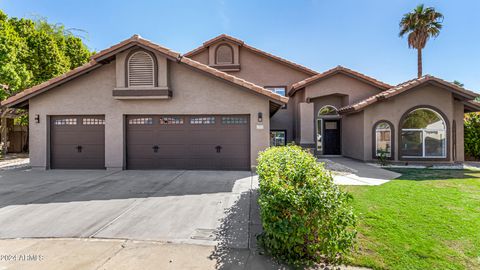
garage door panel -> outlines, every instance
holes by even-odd
[[[154,137],[153,130],[151,129],[147,129],[145,130],[133,130],[128,133],[127,142],[135,142],[135,144],[149,144],[153,145]]]
[[[129,148],[129,158],[140,159],[153,159],[154,157],[154,153],[153,146],[149,144],[147,145],[130,145]]]
[[[154,154],[156,157],[163,158],[183,158],[187,156],[188,156],[189,149],[187,145],[183,144],[160,144],[159,147],[158,152]]]
[[[167,144],[165,145],[172,144],[186,144],[188,141],[189,134],[185,131],[181,130],[160,130],[156,132],[156,142],[157,140],[159,144]]]
[[[105,123],[104,116],[50,116],[50,167],[54,169],[105,169]]]
[[[127,168],[162,169],[229,169],[246,170],[250,169],[250,128],[248,115],[237,116],[201,115],[193,116],[127,116]],[[146,157],[142,152],[152,152],[152,146],[158,146],[157,152],[152,154],[153,162],[146,162],[146,164],[139,164],[139,157]],[[135,118],[152,119],[147,121],[149,125],[137,125],[129,124]],[[222,147],[217,153],[217,146]],[[144,149],[140,146],[144,144]]]
[[[105,137],[104,132],[98,132],[100,131],[93,132],[95,131],[90,131],[88,132],[83,132],[81,137],[80,135],[78,139],[78,140],[81,145],[87,144],[90,145],[99,145],[103,146],[105,143],[104,144]]]
[[[75,159],[63,158],[59,160],[56,160],[54,165],[56,167],[54,168],[65,169],[104,169],[104,165],[102,165],[103,159]]]
[[[189,150],[190,148],[190,150],[189,154],[193,157],[216,158],[218,158],[218,154],[216,150],[217,145],[213,144],[191,144]]]
[[[65,145],[56,145],[55,147],[56,151],[55,156],[61,159],[73,159],[94,158],[98,158],[100,159],[104,157],[104,150],[98,145],[82,145],[79,153],[78,146],[63,144]]]

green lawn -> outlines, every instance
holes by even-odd
[[[403,174],[400,178],[380,186],[349,186],[344,188],[354,196],[353,204],[359,221],[357,250],[349,259],[351,264],[379,269],[480,269],[480,171],[458,170],[394,169],[398,172]]]

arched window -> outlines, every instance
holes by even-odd
[[[389,122],[385,121],[378,121],[374,127],[374,153],[375,157],[379,157],[383,154],[388,158],[392,158],[393,148],[393,139],[392,141],[393,133],[393,126]]]
[[[231,46],[227,44],[221,44],[216,48],[215,59],[215,63],[218,64],[232,64],[234,63],[233,56],[233,50]]]
[[[128,59],[127,70],[128,87],[155,87],[155,62],[151,54],[144,51],[137,51],[132,54]]]
[[[447,125],[445,119],[435,110],[428,108],[419,108],[411,111],[404,115],[400,124],[401,132],[401,142],[400,147],[402,157],[411,158],[446,158],[447,154]]]
[[[323,107],[318,111],[318,117],[332,116],[336,116],[338,115],[338,111],[335,107],[330,105],[327,105]]]

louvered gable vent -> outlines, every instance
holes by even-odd
[[[154,62],[150,54],[143,51],[138,51],[131,55],[128,61],[128,77],[129,87],[154,87]]]

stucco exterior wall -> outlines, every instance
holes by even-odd
[[[251,150],[250,148],[252,165],[256,164],[257,153],[269,146],[269,123],[268,118],[263,121],[264,129],[257,129],[257,115],[260,111],[264,115],[269,115],[269,102],[267,98],[253,93],[248,90],[227,83],[181,64],[169,61],[170,87],[173,92],[172,100],[117,100],[113,98],[112,91],[117,84],[116,73],[116,61],[113,62],[45,93],[31,99],[29,107],[31,115],[40,115],[40,123],[30,122],[30,150],[31,166],[43,168],[47,167],[48,135],[48,115],[105,115],[105,155],[107,168],[122,168],[124,164],[124,115],[133,114],[249,114],[251,118]]]
[[[343,74],[335,74],[330,77],[326,78],[306,87],[304,91],[305,91],[305,98],[312,98],[326,96],[334,94],[347,96],[342,102],[342,106],[345,106],[351,103],[356,102],[376,94],[382,90],[371,85],[358,80]]]
[[[464,104],[459,101],[454,101],[455,114],[456,134],[456,161],[461,162],[465,161],[464,152]]]
[[[394,126],[395,130],[394,151],[395,161],[399,161],[399,141],[398,134],[401,116],[410,109],[416,106],[427,105],[435,107],[446,115],[450,129],[448,130],[449,136],[447,136],[448,144],[449,161],[453,161],[452,148],[453,150],[452,133],[453,119],[458,123],[463,123],[463,106],[458,105],[455,109],[455,103],[452,93],[446,90],[432,85],[425,85],[405,92],[396,97],[371,105],[365,109],[364,126],[364,160],[372,160],[373,125],[378,121],[383,120],[389,120]],[[457,123],[457,158],[464,155],[458,153],[463,147],[463,130]]]
[[[256,84],[260,86],[286,86],[288,91],[292,84],[310,77],[310,75],[287,66],[264,56],[260,55],[242,47],[239,47],[239,57],[240,71],[228,72],[228,73]],[[297,108],[291,97],[286,109],[280,109],[270,120],[271,130],[286,130],[287,134],[287,141],[294,141],[296,132],[295,123],[295,116]],[[209,50],[204,50],[191,58],[195,60],[209,65]],[[215,51],[210,48],[210,52]]]
[[[364,159],[364,142],[365,140],[363,130],[368,127],[364,127],[364,120],[365,116],[363,111],[358,113],[342,116],[341,122],[342,128],[341,140],[342,142],[341,149],[342,147],[342,155],[346,157],[362,160]]]

